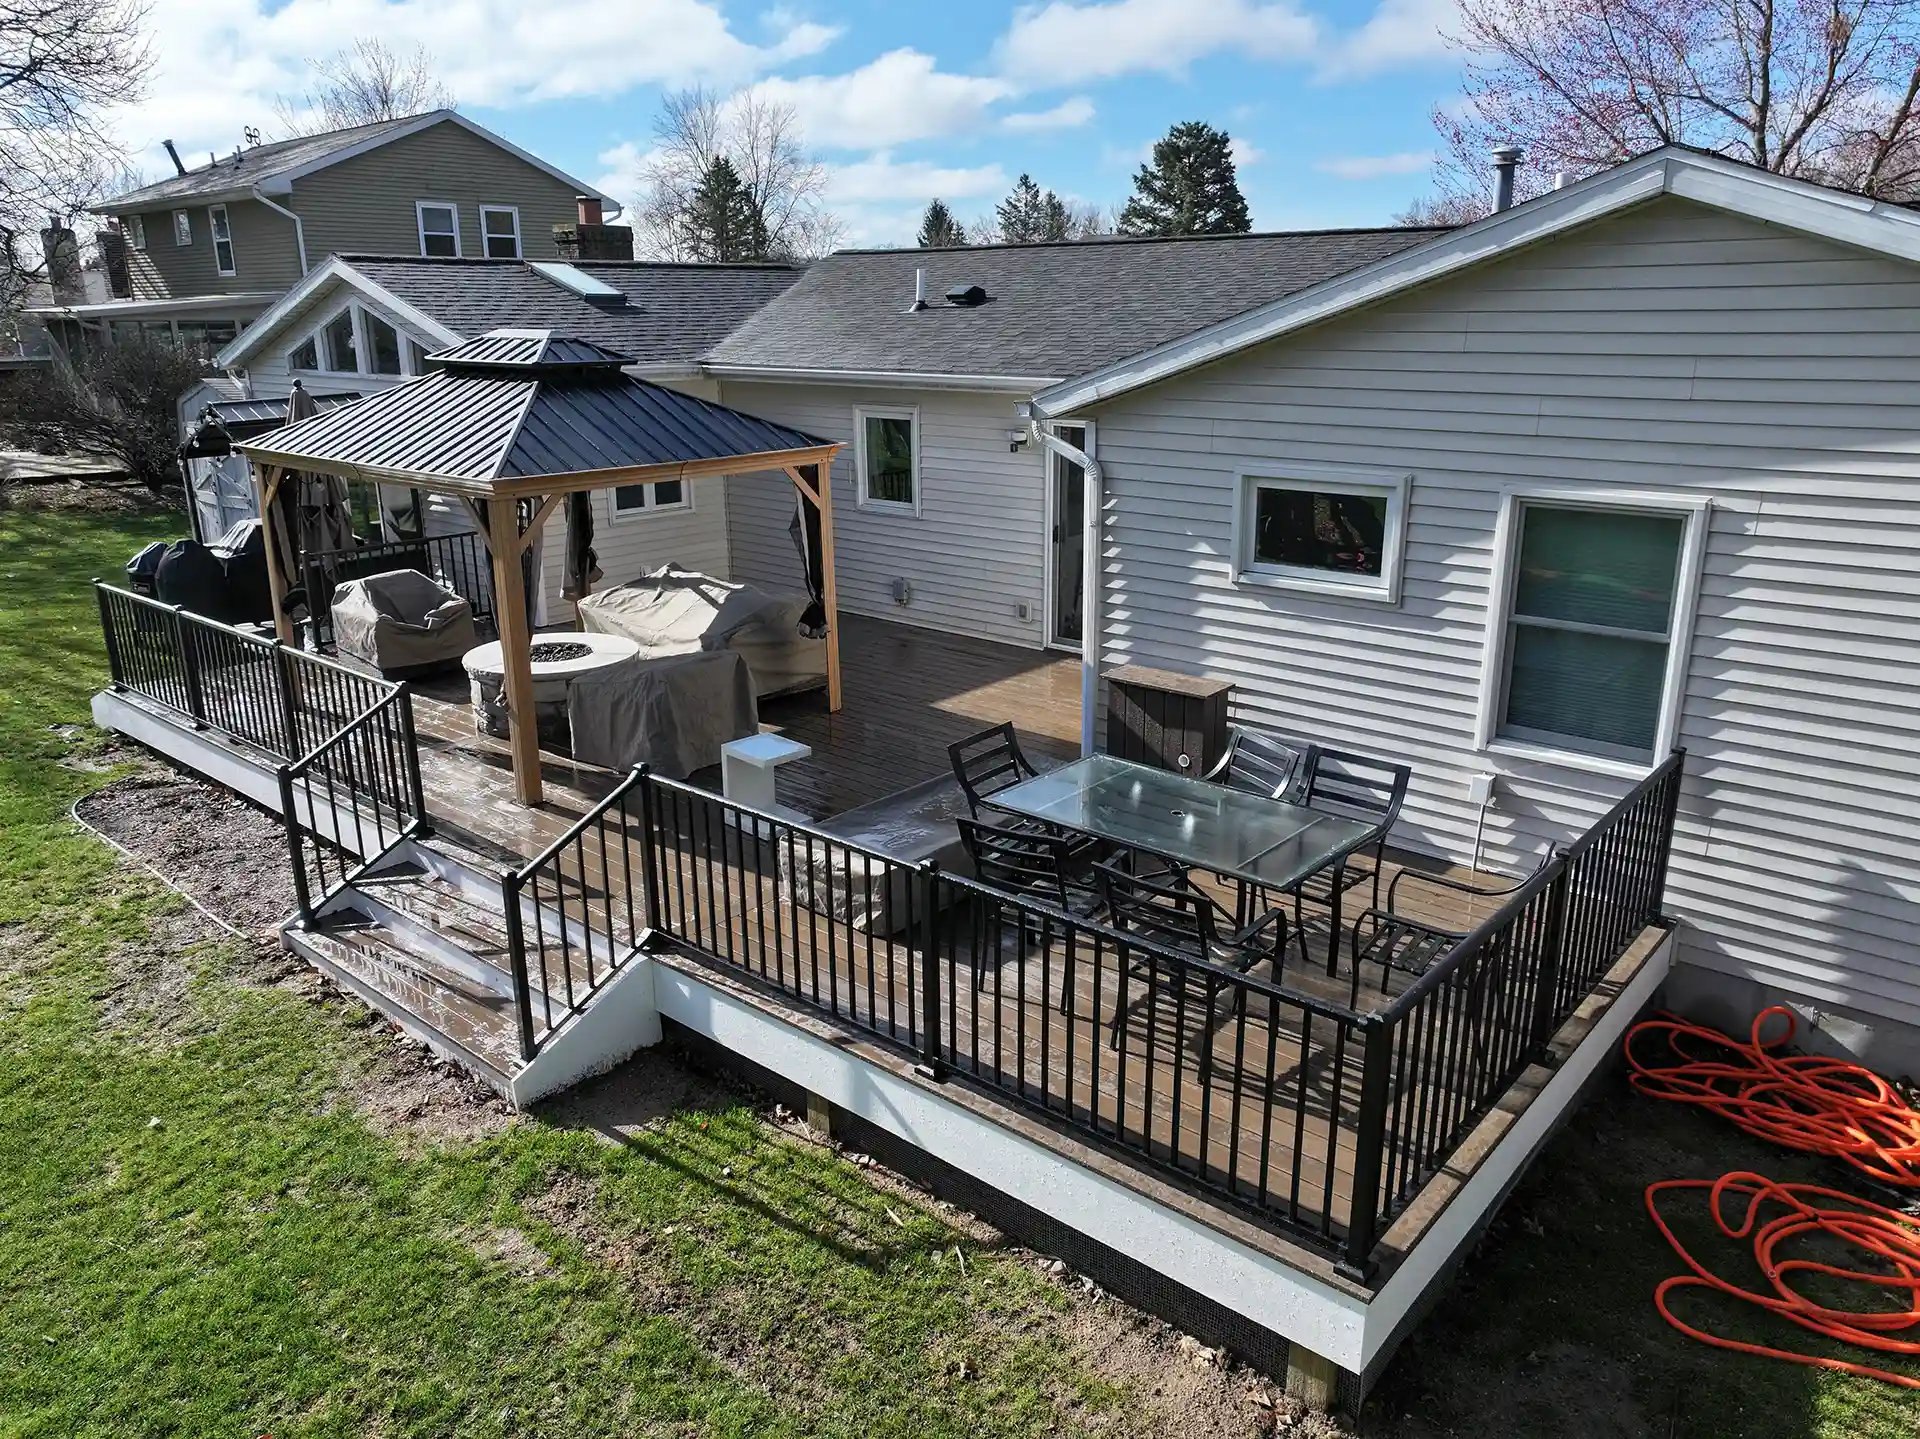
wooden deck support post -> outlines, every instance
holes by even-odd
[[[827,630],[827,680],[829,713],[839,713],[843,705],[835,564],[835,547],[830,464],[818,463],[805,467],[788,467],[786,472],[802,495],[814,503],[820,515],[822,576],[822,602]]]
[[[521,558],[525,546],[537,534],[547,510],[536,511],[532,525],[524,536],[519,532],[517,500],[502,496],[489,504],[489,546],[492,564],[497,627],[502,653],[503,693],[509,716],[509,738],[516,797],[522,804],[532,806],[542,803],[543,789],[530,657],[532,638],[527,616]]]
[[[1290,1344],[1284,1392],[1316,1410],[1324,1412],[1331,1410],[1336,1402],[1340,1369],[1334,1362],[1295,1342]]]
[[[257,501],[261,518],[273,622],[276,636],[282,643],[291,645],[296,642],[292,621],[285,611],[285,600],[291,578],[281,571],[279,547],[276,537],[275,497],[288,472],[282,466],[262,462],[253,466]]]

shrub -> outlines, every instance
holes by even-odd
[[[0,390],[0,446],[50,453],[100,454],[119,461],[131,477],[154,491],[182,482],[177,453],[180,439],[176,402],[207,372],[203,353],[156,339],[137,338],[73,356],[57,355],[53,363],[16,376],[16,382]]]

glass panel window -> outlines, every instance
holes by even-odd
[[[352,310],[343,311],[326,324],[322,332],[322,339],[325,347],[324,366],[329,372],[352,373],[359,371],[358,350],[354,333]]]
[[[421,254],[430,257],[457,257],[460,253],[456,208],[452,205],[432,202],[418,202],[417,207]]]
[[[856,409],[857,472],[860,484],[858,503],[863,507],[889,507],[912,510],[918,507],[916,417],[913,411],[874,410]]]
[[[688,508],[688,496],[684,481],[672,480],[646,484],[621,486],[614,489],[613,508],[615,515],[633,514],[648,511]]]
[[[505,259],[518,259],[521,255],[517,207],[483,205],[480,209],[485,254],[488,258]]]
[[[369,354],[371,374],[398,375],[402,373],[400,337],[395,329],[377,316],[363,311],[362,318]]]
[[[1243,583],[1276,585],[1379,600],[1397,598],[1401,544],[1408,487],[1405,476],[1373,480],[1256,475],[1245,478],[1237,521],[1239,530],[1236,578]]]
[[[1499,735],[1624,758],[1652,759],[1658,738],[1669,668],[1686,518],[1680,515],[1521,502],[1511,581]]]
[[[183,210],[173,212],[172,219],[175,246],[189,246],[192,242],[192,229],[190,212]]]
[[[214,206],[209,209],[209,225],[215,253],[217,270],[220,274],[229,276],[235,273],[235,258],[227,208],[223,206]]]
[[[318,371],[320,367],[318,358],[316,338],[310,336],[292,350],[289,356],[290,367],[296,370]]]
[[[130,215],[125,218],[124,225],[129,244],[133,250],[144,251],[147,247],[144,217],[140,215]]]

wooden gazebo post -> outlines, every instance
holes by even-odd
[[[517,798],[523,805],[539,805],[544,798],[531,665],[532,634],[527,615],[522,556],[535,539],[560,497],[554,494],[537,506],[527,529],[521,532],[518,519],[519,506],[517,497],[495,498],[488,506],[488,542],[492,563],[496,622],[501,650],[504,696],[508,712],[510,750]]]
[[[817,507],[821,518],[822,600],[827,628],[827,668],[829,713],[838,713],[842,708],[842,693],[831,481],[831,466],[827,463],[817,463],[811,466],[788,466],[786,473],[799,491]],[[810,480],[805,471],[809,469],[813,472]]]
[[[292,622],[284,609],[290,579],[281,570],[274,504],[279,488],[287,473],[286,467],[264,461],[254,463],[255,486],[261,521],[275,634],[282,643],[293,644],[295,640]]]

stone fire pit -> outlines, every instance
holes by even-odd
[[[567,701],[568,685],[577,677],[619,665],[638,655],[637,642],[619,635],[569,632],[536,636],[531,648],[533,689],[537,730],[542,744],[565,747],[570,740]],[[500,738],[509,737],[508,715],[503,693],[504,675],[501,645],[497,640],[470,651],[462,658],[463,666],[469,676],[476,732]]]

